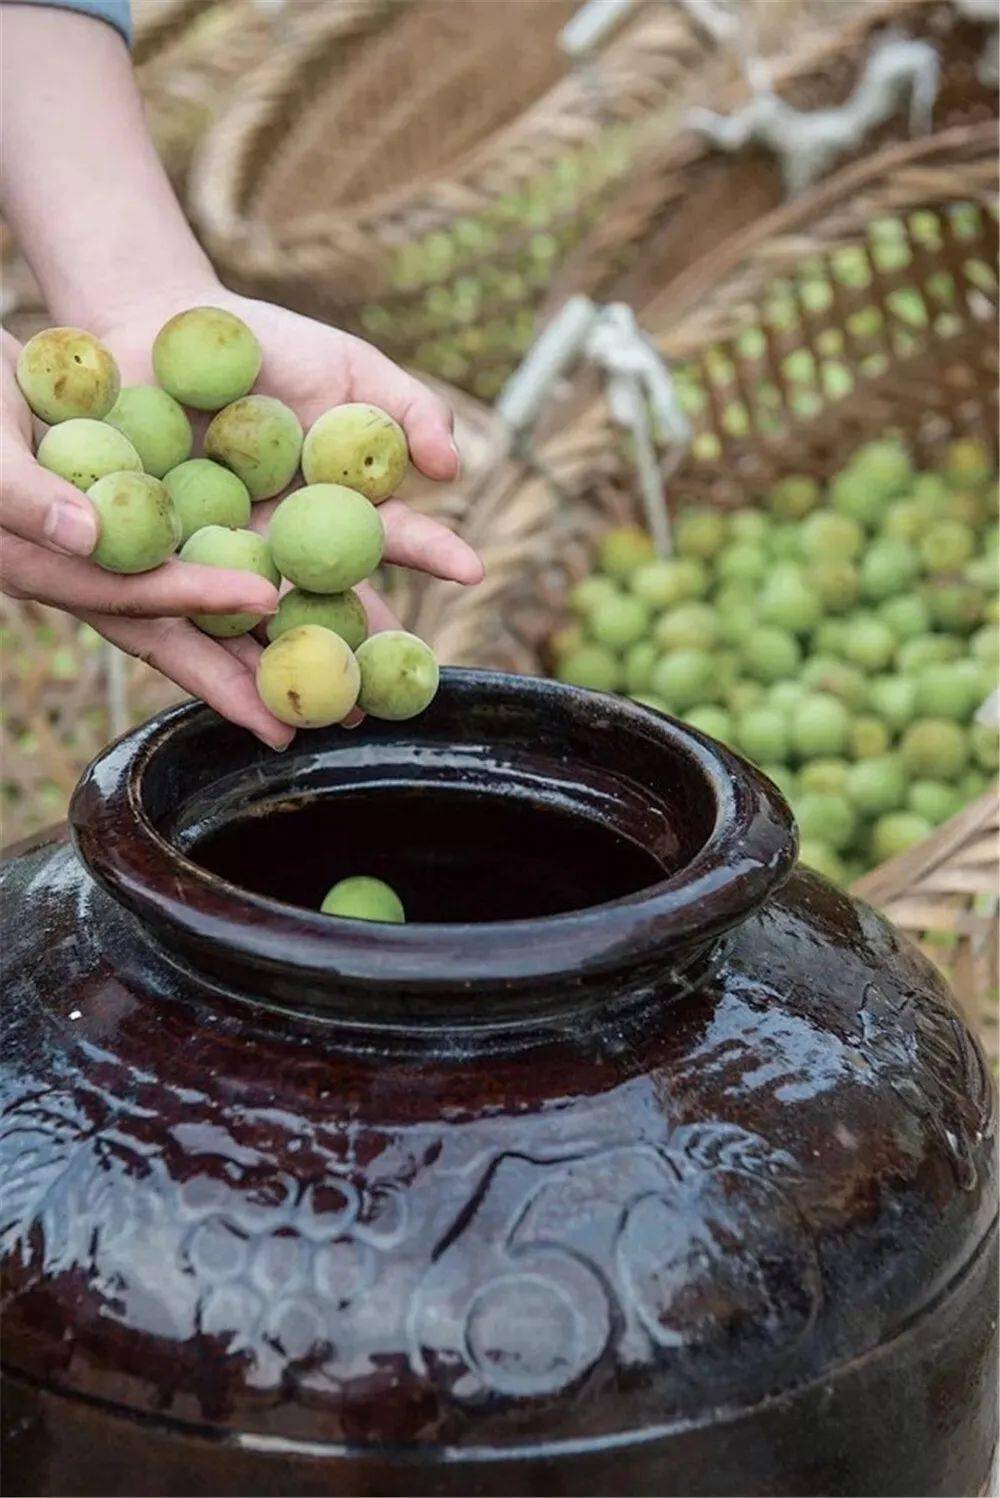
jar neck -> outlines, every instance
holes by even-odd
[[[88,769],[74,797],[70,819],[79,851],[90,872],[119,907],[133,914],[168,958],[239,998],[376,1033],[442,1030],[453,1036],[572,1023],[613,1000],[632,1003],[685,990],[717,937],[747,917],[786,875],[796,855],[790,812],[774,786],[741,760],[687,727],[637,705],[532,679],[450,669],[429,712],[403,725],[368,721],[349,736],[338,729],[300,735],[285,755],[270,755],[240,730],[195,705],[161,715],[114,745]],[[284,886],[269,829],[292,808],[310,812],[304,827],[344,805],[379,808],[406,792],[406,807],[429,806],[460,850],[464,806],[502,808],[513,824],[524,807],[547,808],[577,860],[578,885],[609,894],[583,907],[506,919],[422,919],[400,926],[341,921],[274,897]],[[504,849],[504,819],[492,853],[512,888],[538,867],[558,870],[546,823],[537,837]],[[238,823],[247,872],[227,866],[224,876],[198,858],[205,830],[223,836]],[[470,850],[468,883],[488,887],[487,849]],[[434,883],[433,830],[425,853],[428,882]],[[618,843],[633,885],[623,890]],[[419,883],[425,864],[413,853],[413,883]],[[512,892],[498,879],[496,896],[502,905]],[[587,850],[598,829],[612,841]],[[286,854],[289,880],[302,861]]]

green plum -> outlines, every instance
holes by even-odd
[[[49,429],[40,442],[36,456],[40,465],[82,490],[87,491],[101,478],[109,474],[127,471],[142,472],[142,464],[139,455],[127,437],[106,423],[88,418],[70,418]]]
[[[916,673],[926,665],[950,661],[957,658],[961,650],[959,642],[953,638],[946,635],[934,633],[915,637],[901,644],[896,654],[896,664],[900,672],[908,675]]]
[[[374,922],[401,924],[405,922],[405,913],[403,905],[395,891],[385,882],[369,876],[351,876],[336,883],[325,896],[321,906],[322,913],[337,917]]]
[[[297,471],[302,445],[302,428],[295,414],[281,401],[269,396],[248,395],[228,405],[213,418],[205,434],[204,449],[206,456],[236,473],[246,486],[253,502],[272,498],[287,486]]]
[[[847,660],[869,671],[882,671],[892,662],[896,647],[896,638],[892,630],[882,619],[870,614],[859,614],[850,619],[844,641],[844,654]]]
[[[828,617],[821,620],[813,633],[811,644],[815,651],[822,656],[838,658],[841,656],[847,632],[847,625],[845,619]]]
[[[907,789],[907,777],[899,757],[893,753],[859,761],[850,767],[844,789],[850,804],[861,814],[868,817],[895,810],[903,806]]]
[[[690,726],[712,738],[725,743],[731,743],[733,736],[733,720],[731,714],[725,709],[716,705],[708,704],[691,709],[685,716],[685,720]]]
[[[916,699],[916,711],[920,716],[952,719],[961,723],[969,719],[981,700],[978,674],[961,670],[962,662],[940,664],[929,664],[922,667],[915,673]]]
[[[845,794],[850,767],[846,760],[834,757],[815,759],[803,765],[799,773],[799,785],[803,791],[820,792],[825,794],[840,795]]]
[[[795,676],[801,665],[801,649],[794,635],[788,631],[774,626],[762,626],[755,629],[740,644],[740,652],[748,673],[761,682],[770,683]]]
[[[251,530],[210,525],[200,529],[188,538],[180,553],[181,561],[204,566],[246,571],[264,578],[277,587],[280,580],[266,539]],[[262,615],[241,612],[226,614],[196,614],[191,620],[204,632],[217,638],[231,638],[247,633],[260,623]]]
[[[944,465],[944,474],[948,481],[957,487],[985,485],[989,482],[995,470],[994,455],[984,441],[973,437],[957,438],[949,444]]]
[[[667,702],[676,711],[682,712],[690,708],[710,702],[716,693],[717,685],[713,658],[705,649],[679,649],[671,654],[662,656],[653,669],[650,683],[653,693]]]
[[[791,741],[796,754],[803,759],[843,755],[847,746],[850,722],[850,715],[844,703],[829,693],[817,692],[808,694],[793,710],[791,716]]]
[[[209,459],[194,458],[179,464],[165,475],[163,481],[170,494],[181,521],[183,543],[200,528],[215,525],[231,528],[246,528],[249,524],[251,513],[251,500],[247,488],[236,474]]]
[[[969,746],[966,735],[960,727],[951,720],[936,718],[918,718],[907,728],[901,739],[899,753],[904,767],[913,778],[954,781],[968,768]]]
[[[767,623],[800,635],[810,633],[820,620],[822,613],[822,602],[818,592],[799,568],[793,566],[773,571],[762,591],[760,601],[760,617]]]
[[[566,684],[593,691],[608,692],[618,690],[622,684],[622,672],[620,664],[615,655],[603,646],[591,644],[584,644],[558,661],[556,673],[557,679]]]
[[[723,549],[716,561],[716,573],[720,580],[739,581],[754,584],[761,582],[767,574],[768,561],[762,546],[746,542],[732,542]]]
[[[19,388],[34,414],[50,426],[75,418],[102,419],[112,410],[120,389],[119,369],[111,353],[88,332],[72,327],[54,327],[36,333],[25,345],[17,360],[16,377]]]
[[[596,641],[615,650],[621,650],[642,639],[649,625],[650,613],[648,606],[639,598],[623,592],[616,597],[607,599],[596,606],[589,619],[589,632]]]
[[[863,530],[855,520],[835,512],[821,511],[809,517],[802,527],[801,538],[803,554],[817,561],[835,559],[845,561],[854,561],[861,552],[864,540]]]
[[[766,705],[750,708],[740,714],[735,723],[735,743],[737,748],[752,760],[758,763],[783,761],[788,751],[788,731],[786,715],[778,708]]]
[[[592,613],[599,603],[609,598],[619,597],[620,590],[610,578],[598,576],[591,576],[580,581],[571,588],[568,598],[569,607],[577,616],[586,617]]]
[[[607,531],[602,537],[599,545],[598,560],[600,570],[610,577],[617,579],[625,579],[638,567],[654,557],[654,546],[647,533],[637,527],[619,527]]]
[[[397,490],[406,474],[409,462],[409,452],[405,434],[401,426],[380,407],[362,403],[350,403],[329,409],[312,424],[302,446],[302,469],[307,484],[326,482],[342,484],[363,494],[371,503],[380,504]]]
[[[759,616],[756,603],[735,598],[731,592],[733,585],[726,585],[715,598],[716,621],[719,638],[722,642],[735,648],[739,647],[759,625]]]
[[[862,592],[869,601],[878,602],[904,592],[917,576],[920,569],[920,561],[916,551],[908,542],[890,537],[884,537],[875,541],[866,551],[861,561],[860,570]]]
[[[861,578],[857,566],[845,558],[830,557],[816,559],[810,564],[809,575],[811,584],[825,608],[839,614],[845,613],[855,605],[861,594]]]
[[[975,557],[964,567],[963,576],[964,580],[985,593],[997,593],[1000,589],[1000,568],[995,554],[984,554]]]
[[[802,528],[798,522],[779,522],[772,525],[767,538],[770,555],[777,560],[793,561],[803,556],[802,535]]]
[[[956,520],[942,519],[935,522],[926,532],[920,541],[919,553],[926,570],[931,573],[951,572],[960,568],[971,559],[975,552],[975,535],[970,526]]]
[[[718,510],[706,508],[692,508],[680,513],[674,528],[674,544],[679,557],[709,561],[721,551],[727,540],[728,528],[726,517]]]
[[[955,580],[945,576],[932,579],[924,588],[923,594],[933,625],[947,631],[958,633],[968,633],[981,622],[985,614],[986,599],[981,588],[966,580]]]
[[[302,487],[283,500],[270,523],[270,541],[275,564],[284,578],[307,591],[322,593],[344,592],[369,576],[381,562],[384,539],[383,527],[378,510],[356,491],[332,483]]]
[[[912,543],[917,542],[929,526],[942,511],[939,505],[926,499],[911,497],[894,501],[887,510],[882,523],[882,532],[886,536]]]
[[[708,574],[703,564],[695,559],[675,559],[647,561],[636,567],[629,578],[629,588],[653,609],[668,609],[680,603],[701,597],[708,589]]]
[[[100,531],[98,543],[90,558],[106,570],[125,574],[142,573],[157,567],[175,552],[181,540],[181,524],[168,491],[161,481],[151,475],[129,471],[105,475],[86,492],[99,517]]]
[[[729,524],[730,535],[733,541],[750,543],[756,545],[763,545],[768,529],[768,518],[756,509],[741,509],[730,515]]]
[[[357,662],[362,676],[358,701],[363,711],[376,718],[397,721],[407,720],[423,712],[430,704],[437,692],[439,681],[438,663],[430,646],[416,636],[403,630],[386,630],[371,636],[357,649]]]
[[[1000,737],[996,728],[990,724],[974,722],[969,729],[969,743],[975,761],[979,768],[995,775],[1000,761]]]
[[[693,602],[681,605],[664,614],[657,620],[653,632],[654,641],[662,650],[669,651],[677,649],[711,649],[718,639],[718,625],[715,612],[710,605]]]
[[[227,310],[213,307],[196,307],[176,314],[157,332],[151,356],[157,382],[180,403],[204,411],[217,411],[246,395],[252,388],[261,367],[262,351],[255,335],[240,318]]]
[[[160,479],[190,457],[193,439],[190,423],[182,407],[165,391],[155,386],[138,385],[123,388],[105,420],[124,434],[132,443],[139,455],[145,472]]]
[[[813,477],[801,475],[792,475],[779,480],[772,489],[768,497],[768,506],[774,514],[785,520],[800,520],[817,506],[821,497],[820,486]]]
[[[931,823],[927,819],[912,812],[903,811],[886,814],[878,818],[872,830],[871,847],[873,858],[879,863],[894,858],[928,837],[933,829]]]
[[[767,692],[766,699],[769,705],[779,708],[785,711],[789,711],[806,695],[807,687],[801,680],[783,680],[772,685]]]
[[[906,799],[906,809],[924,818],[934,826],[940,825],[958,812],[962,805],[962,798],[959,790],[940,781],[928,780],[916,780],[908,787]]]
[[[763,704],[765,700],[765,692],[762,684],[753,680],[737,680],[722,689],[722,702],[732,714],[738,715]]]
[[[964,805],[968,804],[975,800],[987,790],[991,777],[978,770],[974,769],[966,772],[955,783]]]
[[[869,759],[883,755],[890,747],[891,737],[888,727],[879,719],[870,715],[860,715],[852,720],[849,731],[848,744],[848,751],[852,759],[859,760]]]
[[[1000,658],[1000,631],[995,624],[988,624],[980,627],[972,636],[969,643],[973,656],[988,663],[996,663]]]
[[[869,482],[862,471],[852,465],[837,476],[830,488],[830,502],[838,513],[864,527],[872,529],[877,527],[887,507],[887,497]]]
[[[269,620],[266,629],[269,640],[273,641],[291,629],[307,625],[316,625],[331,630],[342,638],[352,650],[357,650],[368,634],[367,617],[363,603],[351,589],[339,594],[315,594],[293,587],[280,600],[277,613]]]
[[[330,630],[317,625],[302,625],[286,632],[266,647],[258,661],[256,679],[259,694],[266,706],[280,721],[297,728],[318,728],[341,722],[357,703],[361,678],[358,661],[344,640]]]
[[[913,500],[925,507],[925,512],[930,515],[941,513],[950,495],[950,486],[940,474],[929,472],[921,472],[914,477],[910,490]]]
[[[851,843],[856,827],[856,817],[853,808],[842,795],[816,791],[801,791],[793,807],[801,834],[804,839],[817,839],[837,851],[841,851]]]
[[[893,632],[897,640],[902,641],[914,638],[928,631],[931,627],[931,616],[926,604],[917,594],[904,594],[886,599],[877,610],[877,615]]]
[[[800,677],[804,687],[837,697],[850,707],[858,708],[866,703],[868,695],[868,684],[865,675],[855,667],[839,659],[815,655],[807,661]]]
[[[868,691],[868,707],[894,731],[900,731],[910,723],[916,711],[916,684],[910,677],[886,675],[871,679]]]
[[[851,460],[850,469],[867,487],[872,501],[884,506],[886,502],[905,493],[912,487],[913,469],[908,453],[899,441],[891,438],[871,442],[858,449]]]

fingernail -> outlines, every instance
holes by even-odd
[[[75,555],[88,556],[97,544],[98,528],[95,516],[91,510],[67,501],[57,501],[48,509],[43,532],[45,538],[61,549]]]
[[[290,746],[291,740],[276,742],[262,733],[255,734],[260,741],[267,747],[276,752],[284,752]]]
[[[277,605],[262,606],[258,598],[253,600],[245,601],[237,606],[237,611],[251,613],[265,617],[270,617],[277,613]]]
[[[453,439],[451,440],[449,446],[455,461],[456,469],[456,478],[461,473],[461,456]]]

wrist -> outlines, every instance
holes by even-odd
[[[148,317],[151,307],[161,311],[163,322],[176,312],[197,305],[217,303],[225,291],[208,262],[202,267],[192,266],[182,275],[144,275],[139,282],[123,276],[96,283],[91,279],[85,286],[62,282],[47,293],[47,304],[52,315],[59,323],[83,327],[100,337],[141,317]]]

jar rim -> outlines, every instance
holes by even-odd
[[[202,703],[186,704],[158,715],[105,750],[86,770],[70,804],[70,824],[79,855],[98,883],[149,928],[169,953],[180,953],[193,967],[231,974],[238,991],[252,974],[253,988],[279,996],[292,989],[312,1012],[335,1010],[338,989],[397,996],[389,1020],[419,996],[467,994],[473,985],[511,994],[643,966],[681,949],[702,946],[748,916],[790,872],[798,846],[791,813],[779,790],[752,766],[694,729],[637,703],[536,678],[450,667],[442,672],[440,695],[447,699],[511,704],[543,714],[555,706],[574,715],[594,715],[626,740],[630,733],[651,737],[677,756],[715,804],[714,826],[702,846],[679,869],[636,893],[567,913],[491,922],[392,925],[342,921],[236,886],[195,862],[158,829],[146,810],[144,790],[151,769],[196,725],[230,729]],[[377,1004],[364,1023],[379,1023]]]

